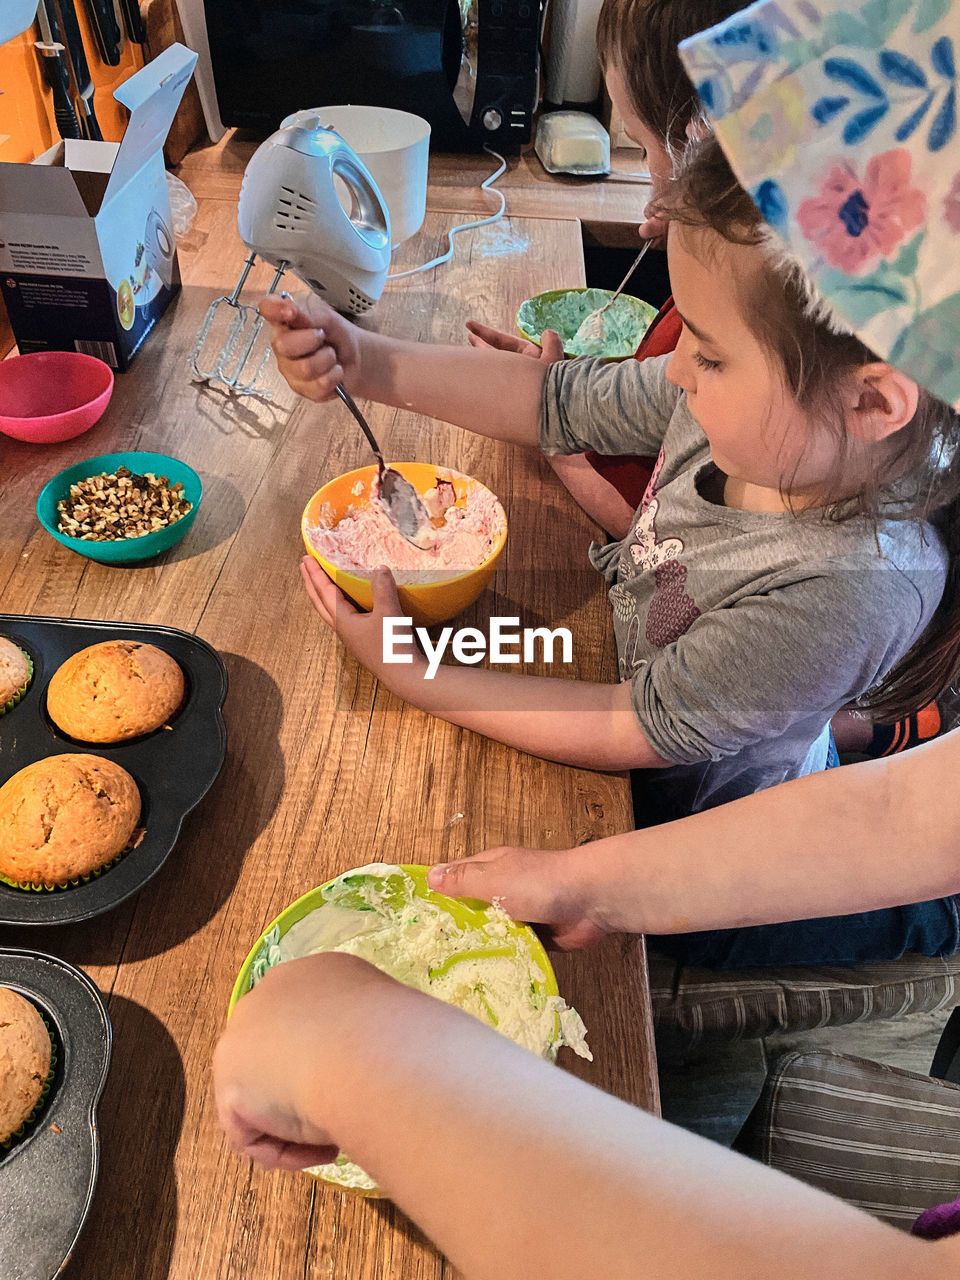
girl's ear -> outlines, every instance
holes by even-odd
[[[912,420],[918,408],[919,388],[915,382],[897,369],[885,363],[877,361],[860,367],[854,376],[847,404],[846,423],[849,432],[866,443],[878,442],[899,430]]]

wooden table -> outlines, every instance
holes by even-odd
[[[546,763],[455,728],[400,703],[346,656],[312,610],[298,578],[300,512],[324,480],[369,460],[366,448],[342,406],[299,402],[273,372],[274,401],[236,400],[188,381],[187,360],[207,303],[234,282],[243,256],[231,201],[202,198],[195,228],[180,251],[186,287],[117,387],[106,417],[89,435],[50,449],[4,440],[0,505],[0,609],[10,612],[163,623],[194,631],[219,649],[228,668],[227,756],[219,781],[185,825],[179,843],[158,877],[120,909],[85,924],[55,929],[0,930],[0,943],[48,950],[84,967],[106,994],[115,1033],[113,1065],[101,1107],[102,1163],[94,1207],[69,1273],[73,1280],[287,1280],[312,1275],[354,1280],[452,1276],[452,1268],[392,1205],[350,1199],[305,1177],[258,1172],[225,1150],[215,1120],[208,1070],[234,978],[248,949],[271,918],[305,890],[352,866],[373,860],[434,862],[503,842],[564,847],[630,827],[627,780]],[[494,584],[465,622],[504,612],[572,627],[579,676],[614,675],[615,663],[609,609],[599,580],[584,564],[591,527],[538,458],[398,411],[366,406],[391,456],[435,460],[477,475],[503,497],[511,523],[508,545]],[[204,502],[185,541],[157,563],[125,569],[97,565],[54,544],[32,514],[36,493],[49,475],[90,454],[135,447],[176,454],[202,473]],[[454,263],[390,288],[366,323],[413,338],[462,340],[465,317],[507,315],[522,297],[583,272],[579,228],[574,221],[512,219],[460,238]],[[644,955],[637,940],[616,939],[594,952],[556,957],[560,989],[584,1016],[595,1056],[592,1066],[563,1053],[564,1067],[649,1109],[657,1100]],[[448,218],[430,214],[422,232],[403,249],[398,266],[412,265],[437,253]]]

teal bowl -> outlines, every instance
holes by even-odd
[[[38,497],[36,510],[39,521],[52,537],[66,547],[94,561],[110,564],[133,563],[151,559],[170,548],[186,534],[196,515],[202,496],[202,486],[199,476],[186,464],[169,456],[147,452],[121,452],[89,458],[60,472],[49,481]],[[57,503],[68,495],[71,485],[95,475],[114,473],[120,465],[137,474],[151,473],[166,476],[170,485],[182,481],[184,498],[192,504],[191,510],[172,525],[140,537],[98,542],[75,538],[58,531]]]

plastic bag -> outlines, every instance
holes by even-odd
[[[197,202],[191,191],[183,181],[168,171],[166,175],[174,231],[175,237],[183,237],[189,230],[197,211]]]

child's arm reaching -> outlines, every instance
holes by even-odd
[[[421,654],[410,654],[410,662],[384,662],[383,619],[404,616],[391,575],[382,569],[373,575],[374,608],[369,614],[356,609],[342,594],[312,557],[303,557],[302,570],[307,591],[321,617],[333,628],[349,651],[391,691],[422,710],[532,754],[571,765],[615,771],[631,768],[663,768],[671,763],[653,750],[643,733],[632,708],[629,684],[584,682],[440,664],[431,680],[426,678],[427,661]]]
[[[469,1280],[523,1277],[701,1280],[743,1280],[748,1277],[808,1280],[813,1274],[855,1280],[929,1280],[956,1273],[957,1242],[922,1242],[803,1184],[646,1114],[543,1061],[462,1011],[389,978],[358,958],[330,952],[280,964],[239,1001],[217,1048],[213,1069],[217,1113],[231,1147],[269,1167],[298,1169],[329,1158],[342,1145]]]
[[[360,329],[313,295],[299,305],[291,299],[274,295],[261,300],[259,311],[271,326],[271,342],[280,372],[298,394],[317,401],[331,400],[339,381],[355,396],[422,413],[483,435],[522,445],[538,446],[540,406],[547,364],[490,347],[453,346],[403,341]]]
[[[496,897],[515,918],[549,924],[559,947],[587,946],[607,932],[666,934],[747,926],[881,909],[960,893],[960,792],[955,784],[960,751],[960,730],[901,755],[813,774],[664,825],[611,837],[561,852],[502,847],[430,870],[428,883],[438,891],[490,901]]]

